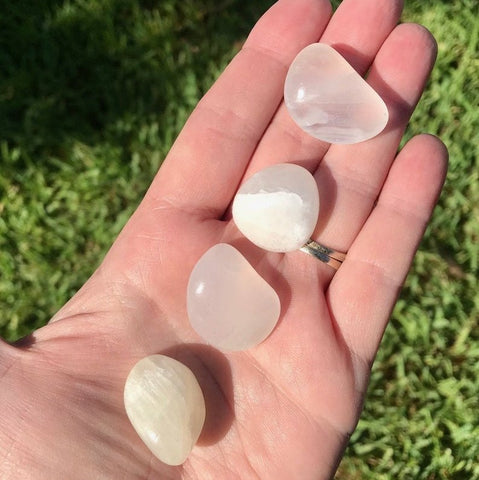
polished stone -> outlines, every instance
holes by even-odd
[[[302,247],[309,239],[317,223],[319,210],[319,196],[316,182],[313,176],[304,168],[294,164],[278,164],[266,168],[258,172],[246,181],[239,189],[234,199],[232,210],[233,218],[240,232],[256,245],[268,251],[281,252],[293,251]]]
[[[211,247],[199,260],[191,273],[187,289],[187,309],[190,322],[194,330],[209,344],[223,351],[237,351],[249,349],[261,343],[272,331],[278,320],[280,312],[280,302],[278,296],[272,287],[257,273],[240,252],[230,245],[222,243]]]
[[[154,355],[144,358],[137,363],[130,372],[126,381],[124,392],[124,401],[126,412],[133,426],[140,437],[155,456],[163,462],[169,465],[180,465],[186,460],[201,432],[205,419],[205,403],[201,389],[194,375],[190,369],[176,360],[163,355]]]
[[[373,89],[335,49],[325,44],[318,43],[307,46],[299,53],[290,66],[285,82],[284,93],[285,104],[291,116],[298,125],[311,136],[330,143],[347,144],[362,142],[375,136],[383,130],[388,120],[388,110],[383,100]]]

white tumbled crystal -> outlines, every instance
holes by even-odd
[[[257,273],[240,252],[230,245],[222,243],[211,247],[199,260],[192,271],[187,288],[187,309],[190,322],[194,330],[209,344],[224,351],[236,351],[245,350],[261,343],[272,331],[278,320],[280,312],[280,302],[278,296],[272,287]]]
[[[382,132],[388,121],[388,110],[383,100],[373,89],[335,49],[325,44],[317,43],[306,47],[296,57],[289,68],[284,87],[284,97],[287,108],[291,116],[302,129],[312,136],[327,142],[339,144],[354,144],[371,138]]]
[[[234,199],[232,210],[233,218],[238,228],[246,238],[258,246],[268,251],[281,252],[293,251],[302,247],[309,239],[317,223],[319,210],[319,195],[315,179],[307,169],[294,164],[278,164],[266,168],[256,173],[241,186]]]
[[[192,371],[186,366],[174,359],[163,355],[152,355],[139,361],[130,372],[127,378],[124,391],[124,401],[126,412],[133,426],[140,437],[155,456],[167,465],[180,465],[186,460],[201,432],[205,419],[205,403],[202,391]]]

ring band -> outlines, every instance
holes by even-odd
[[[313,256],[336,270],[339,268],[346,257],[346,253],[339,252],[332,249],[324,246],[320,244],[315,241],[310,239],[300,250]]]

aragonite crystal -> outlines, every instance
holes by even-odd
[[[304,168],[294,164],[278,164],[273,166],[265,168],[254,175],[241,186],[234,199],[232,208],[233,218],[240,231],[252,242],[265,250],[277,252],[286,252],[299,249],[308,241],[317,223],[319,210],[319,196],[316,182],[312,175]]]
[[[127,414],[132,424],[139,436],[157,458],[169,465],[180,465],[186,460],[201,432],[205,419],[205,403],[202,391],[194,375],[190,369],[175,359],[162,355],[152,355],[139,361],[130,372],[127,378],[124,391],[124,403]]]
[[[373,89],[335,49],[325,44],[316,43],[308,46],[299,53],[290,66],[285,82],[284,93],[285,103],[291,116],[302,129],[312,136],[327,142],[339,144],[352,144],[372,138],[383,130],[388,120],[388,110],[382,99]]]
[[[278,320],[280,312],[280,302],[278,296],[271,286],[258,274],[238,250],[227,244],[222,243],[212,247],[201,257],[191,273],[187,289],[187,309],[190,322],[194,330],[209,344],[224,351],[235,351],[246,350],[259,344],[270,334]]]

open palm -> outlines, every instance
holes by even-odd
[[[426,134],[413,139],[396,155],[405,126],[421,94],[435,57],[435,44],[428,31],[416,25],[396,25],[402,9],[400,0],[345,0],[332,18],[328,0],[280,0],[258,23],[243,48],[192,114],[141,204],[92,278],[49,324],[15,346],[0,344],[0,479],[250,479],[330,479],[359,416],[371,366],[384,329],[442,185],[448,156],[441,142]],[[370,141],[350,146],[330,146],[307,136],[294,125],[281,102],[284,79],[289,64],[302,47],[319,40],[335,46],[362,75],[369,69],[368,80],[389,106],[390,122],[383,133]],[[224,354],[202,343],[188,324],[186,313],[186,284],[194,264],[207,249],[220,241],[234,244],[278,293],[282,303],[281,321],[267,340],[249,351]],[[314,239],[349,255],[337,272],[301,251],[277,255],[262,251],[242,237],[231,220],[229,206],[240,183],[264,166],[287,161],[302,165],[314,174],[320,191],[321,211]],[[161,352],[181,360],[195,372],[206,397],[207,419],[200,440],[183,467],[167,467],[154,458],[135,433],[123,408],[123,386],[129,370],[141,357]]]

